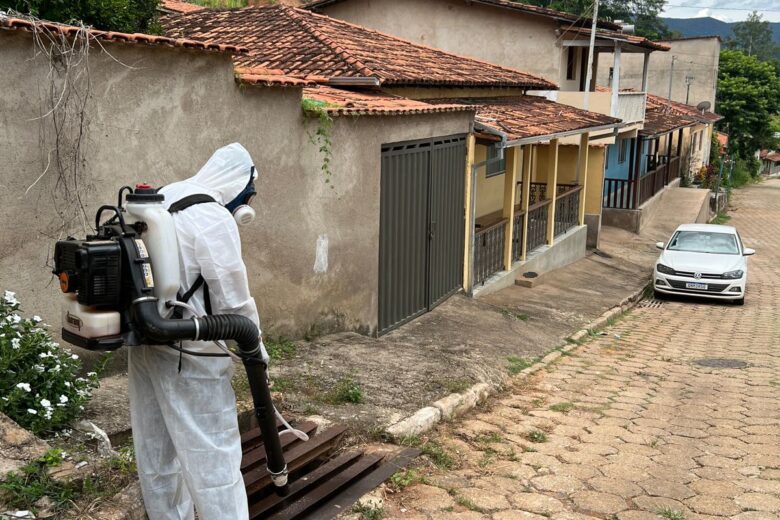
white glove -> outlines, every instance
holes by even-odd
[[[261,358],[263,362],[267,365],[269,364],[270,358],[269,354],[268,354],[263,341],[262,336],[260,336],[260,344]]]

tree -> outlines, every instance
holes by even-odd
[[[729,38],[726,43],[727,48],[741,51],[749,56],[755,56],[762,61],[767,61],[775,59],[776,55],[780,49],[778,45],[774,42],[772,30],[768,21],[763,20],[761,15],[754,10],[745,21],[735,23],[732,29],[733,33],[733,38]]]
[[[161,29],[158,21],[158,7],[161,0],[0,0],[0,10],[6,10],[10,9],[46,20],[64,23],[80,22],[98,29],[132,33],[136,32],[145,33],[160,33]]]
[[[774,118],[780,108],[780,80],[772,63],[760,62],[755,55],[751,56],[736,50],[725,50],[721,52],[716,103],[718,112],[724,116],[724,120],[719,123],[720,128],[729,133],[732,143],[731,147],[740,158],[749,159],[758,149],[776,147]]]
[[[672,37],[671,33],[663,21],[658,15],[662,10],[667,0],[601,0],[599,6],[599,19],[611,21],[622,20],[627,23],[633,23],[636,27],[636,34],[652,39],[662,39]],[[546,7],[588,18],[592,17],[593,7],[593,0],[530,0],[525,3]]]

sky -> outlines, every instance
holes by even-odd
[[[728,22],[742,21],[754,10],[762,14],[764,19],[775,22],[780,22],[780,0],[668,0],[663,16],[677,18],[711,17]]]

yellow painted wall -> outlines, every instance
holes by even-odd
[[[489,178],[486,177],[486,167],[482,166],[477,170],[476,197],[476,216],[477,218],[503,209],[504,187],[504,174],[496,175]],[[475,148],[475,164],[486,160],[486,146],[477,144]]]
[[[585,210],[586,214],[601,214],[605,164],[605,152],[606,148],[603,146],[590,146],[589,150],[585,204]]]

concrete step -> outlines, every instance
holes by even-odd
[[[545,281],[546,277],[549,273],[549,271],[544,273],[529,272],[521,273],[518,276],[515,280],[515,284],[522,287],[532,288],[541,284]]]

